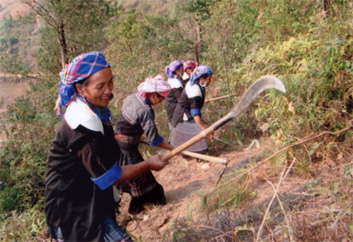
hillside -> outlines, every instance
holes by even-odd
[[[18,16],[27,14],[30,9],[30,7],[29,6],[24,4],[19,0],[0,0],[0,7],[1,5],[0,12],[0,20],[11,17],[16,20],[18,20]]]
[[[307,241],[315,242],[325,241],[351,241],[353,237],[351,228],[347,226],[353,218],[347,210],[352,206],[352,199],[348,203],[340,201],[340,197],[346,197],[353,193],[353,189],[349,182],[353,177],[352,170],[343,181],[340,177],[346,168],[349,160],[341,159],[333,160],[328,163],[321,163],[314,165],[314,171],[309,178],[295,173],[288,164],[287,170],[289,174],[284,175],[283,170],[281,175],[269,176],[265,174],[271,169],[271,160],[266,161],[268,153],[274,145],[270,139],[260,138],[261,147],[249,149],[245,146],[236,148],[226,148],[218,155],[229,160],[228,166],[212,163],[198,162],[194,159],[186,160],[178,156],[172,159],[166,168],[155,174],[158,181],[164,186],[168,203],[164,206],[147,206],[146,210],[136,216],[129,215],[127,211],[130,198],[126,194],[122,198],[120,213],[116,219],[127,228],[140,241],[186,241],[190,242],[207,241]],[[246,171],[252,167],[256,168],[247,174],[247,178],[241,179],[243,184],[239,186],[236,181],[225,190],[221,187],[227,184],[241,171]],[[336,185],[334,193],[330,192],[330,186]],[[243,190],[245,186],[247,191]]]
[[[134,217],[127,213],[130,196],[124,193],[116,219],[134,236],[134,241],[189,241],[193,242],[236,241],[265,241],[346,242],[353,241],[353,86],[353,33],[352,4],[348,1],[315,1],[307,0],[261,1],[194,0],[190,6],[181,5],[187,1],[159,0],[118,0],[128,11],[121,11],[108,20],[104,14],[97,14],[98,19],[104,19],[104,31],[90,30],[85,22],[82,26],[70,21],[68,26],[79,26],[70,36],[94,36],[90,31],[101,34],[104,44],[69,38],[72,43],[69,55],[86,48],[101,47],[114,72],[115,97],[109,105],[114,120],[118,117],[123,98],[136,91],[137,85],[147,77],[159,73],[164,74],[164,68],[173,60],[196,59],[194,48],[198,37],[203,38],[198,50],[201,64],[209,65],[214,72],[211,85],[206,89],[207,99],[230,94],[229,98],[205,104],[202,110],[202,117],[209,126],[232,110],[239,98],[256,79],[264,75],[276,75],[286,87],[286,93],[269,90],[262,94],[238,117],[217,130],[209,141],[211,155],[229,159],[228,166],[175,156],[163,170],[153,173],[165,189],[167,201],[165,206],[146,206],[146,210]],[[52,68],[33,85],[26,81],[15,79],[0,79],[0,116],[7,118],[2,124],[1,139],[9,138],[0,151],[0,241],[49,241],[49,235],[43,210],[45,202],[43,198],[48,154],[59,120],[53,110],[57,96],[58,70],[61,66],[55,35],[51,35],[40,61]],[[33,56],[39,49],[31,40],[39,40],[41,23],[33,18],[23,31],[23,26],[15,17],[18,12],[27,11],[16,1],[1,0],[0,13],[4,21],[1,30],[1,57],[19,54],[21,62],[11,61],[8,66],[37,67]],[[161,135],[167,138],[169,131],[163,104],[154,107],[156,124]],[[141,145],[140,150],[145,158],[164,151]],[[88,10],[97,12],[97,6]],[[76,20],[85,15],[79,13]],[[202,31],[199,37],[197,29]]]

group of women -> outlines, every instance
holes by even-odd
[[[99,52],[89,52],[77,57],[60,72],[59,96],[57,102],[57,115],[63,119],[58,127],[49,155],[45,194],[45,212],[51,236],[54,241],[133,241],[127,232],[116,223],[115,208],[119,199],[117,190],[130,193],[132,197],[129,208],[129,213],[136,214],[143,210],[145,203],[160,204],[166,203],[163,187],[156,180],[150,170],[161,170],[167,163],[162,161],[158,154],[144,161],[138,150],[139,141],[143,133],[149,145],[171,150],[193,134],[205,128],[201,118],[201,111],[205,98],[205,87],[211,82],[212,70],[206,66],[196,67],[195,63],[190,61],[185,62],[175,61],[165,69],[169,78],[167,83],[161,75],[148,78],[138,86],[138,92],[128,96],[124,101],[120,115],[115,124],[113,123],[108,105],[112,97],[113,79],[112,71],[103,54]],[[166,142],[158,133],[154,120],[153,106],[164,100],[171,132],[170,142]],[[207,150],[207,141],[204,145],[197,145],[189,150],[201,152]],[[183,135],[184,140],[178,136]],[[185,78],[184,73],[188,73]]]
[[[165,102],[165,107],[168,117],[170,132],[170,137],[169,139],[172,146],[179,146],[206,128],[206,126],[201,117],[201,110],[205,102],[205,87],[207,87],[211,81],[213,72],[210,67],[203,65],[196,67],[195,63],[191,61],[181,62],[176,60],[166,67],[166,73],[168,76],[168,82],[171,86],[171,90]],[[207,152],[208,148],[206,137],[186,150],[201,153]]]

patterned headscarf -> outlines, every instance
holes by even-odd
[[[196,63],[194,61],[188,60],[190,61],[183,61],[183,65],[184,71],[189,68],[191,68],[191,69],[196,67]]]
[[[157,93],[161,95],[162,96],[167,97],[169,92],[171,89],[169,83],[164,80],[163,76],[159,75],[158,75],[154,77],[149,77],[145,79],[145,81],[141,83],[138,87],[138,96],[143,97],[141,98],[146,99],[146,93]]]
[[[165,72],[168,77],[170,78],[174,78],[175,71],[179,69],[179,68],[183,66],[183,63],[180,61],[177,60],[173,61],[170,65],[165,68]]]
[[[99,52],[91,52],[82,54],[76,57],[70,64],[66,65],[60,73],[61,80],[59,84],[59,95],[56,107],[58,116],[61,117],[63,116],[70,102],[76,98],[77,94],[75,90],[75,84],[87,78],[100,70],[110,66],[107,62],[103,54]]]
[[[201,65],[197,67],[196,67],[191,76],[190,81],[190,85],[194,85],[199,78],[203,76],[209,76],[213,74],[211,68],[205,65]]]

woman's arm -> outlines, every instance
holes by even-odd
[[[194,120],[199,127],[203,130],[205,130],[207,128],[205,124],[203,122],[200,116],[201,115],[196,115],[192,117],[194,118]]]
[[[158,147],[164,149],[168,150],[172,150],[175,148],[173,146],[167,143],[165,143],[164,141],[158,145]]]
[[[113,184],[124,182],[129,180],[146,172],[150,170],[160,170],[169,162],[165,162],[161,161],[161,157],[160,155],[156,155],[149,158],[150,159],[144,161],[137,164],[131,165],[122,166],[122,172],[120,178]]]

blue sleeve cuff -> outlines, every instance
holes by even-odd
[[[197,115],[201,115],[201,110],[199,109],[191,109],[190,112],[193,117]]]
[[[99,177],[95,178],[91,177],[91,179],[101,190],[105,190],[106,189],[110,186],[114,184],[120,177],[122,172],[122,170],[121,166],[120,166],[115,163],[108,171]]]
[[[159,135],[158,136],[153,142],[149,142],[149,143],[152,147],[156,147],[157,146],[163,142],[163,137]]]

